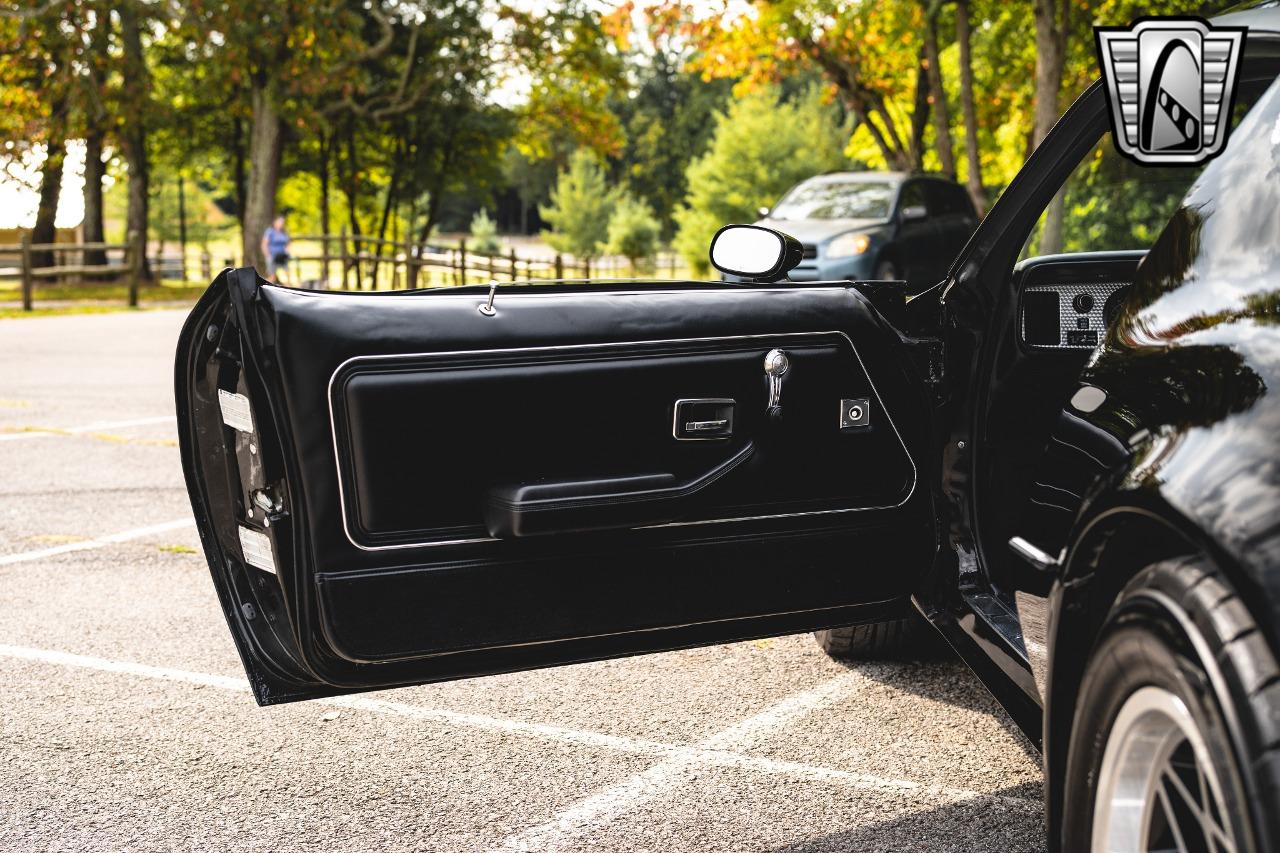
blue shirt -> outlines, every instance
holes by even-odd
[[[273,258],[279,255],[287,253],[287,249],[290,241],[288,234],[282,230],[278,230],[273,227],[268,227],[264,234],[264,238],[267,244],[268,255]]]

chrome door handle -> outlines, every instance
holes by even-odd
[[[736,404],[733,399],[723,398],[678,399],[674,404],[673,437],[677,440],[701,440],[726,439],[732,436],[734,429],[734,413]]]
[[[719,420],[696,421],[692,421],[684,423],[684,430],[687,432],[698,432],[719,431],[724,429],[728,423],[728,419],[717,419]]]

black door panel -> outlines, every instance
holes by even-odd
[[[928,559],[927,541],[921,541],[922,526],[859,523],[854,530],[730,541],[686,539],[680,546],[600,541],[596,552],[429,567],[403,566],[380,571],[322,574],[317,577],[322,620],[334,653],[351,662],[380,662],[499,649],[508,646],[648,631],[631,650],[668,646],[655,629],[721,623],[728,639],[766,634],[747,623],[736,628],[727,623],[777,614],[810,613],[815,625],[840,623],[826,611],[855,604],[884,605],[904,595],[903,577],[894,567]],[[896,539],[893,559],[859,566],[870,541]],[[479,600],[483,606],[463,609],[458,602]],[[427,660],[421,666],[451,666]]]
[[[179,342],[178,387],[184,466],[216,583],[260,702],[280,702],[341,691],[430,681],[875,619],[898,612],[913,581],[930,562],[935,542],[931,491],[921,487],[930,427],[928,402],[896,335],[853,288],[638,285],[629,290],[546,287],[499,290],[495,317],[479,313],[480,295],[463,290],[387,295],[312,294],[266,285],[246,270],[222,275],[194,311]],[[218,391],[244,394],[252,408],[251,432],[224,424]],[[791,361],[772,415],[763,356],[776,347]],[[870,411],[868,424],[848,420],[841,401],[856,401]]]
[[[488,537],[481,510],[502,498],[491,492],[561,488],[559,499],[595,503],[645,490],[619,487],[589,495],[595,481],[667,475],[661,489],[690,492],[683,500],[667,499],[665,512],[688,522],[776,512],[897,505],[913,483],[912,463],[891,427],[859,431],[835,429],[839,398],[869,398],[873,392],[846,336],[790,335],[508,351],[360,358],[347,362],[334,374],[330,396],[343,492],[344,521],[357,547],[435,543]],[[734,434],[719,440],[680,440],[672,420],[676,401],[700,398],[733,400]],[[761,354],[774,345],[784,347],[793,365],[783,384],[781,424],[765,423],[767,401]],[[754,436],[755,452],[708,485],[701,482],[738,455]]]

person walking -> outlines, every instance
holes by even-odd
[[[285,217],[281,215],[276,217],[264,233],[262,240],[262,251],[267,267],[266,277],[275,283],[292,284],[288,269],[290,237],[285,229]]]

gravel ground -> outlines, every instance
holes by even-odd
[[[173,350],[182,312],[145,312],[0,321],[0,686],[0,850],[550,850],[1025,851],[1042,849],[1039,758],[968,671],[955,661],[843,666],[824,657],[807,634],[259,710],[250,698],[191,527],[171,415]]]

